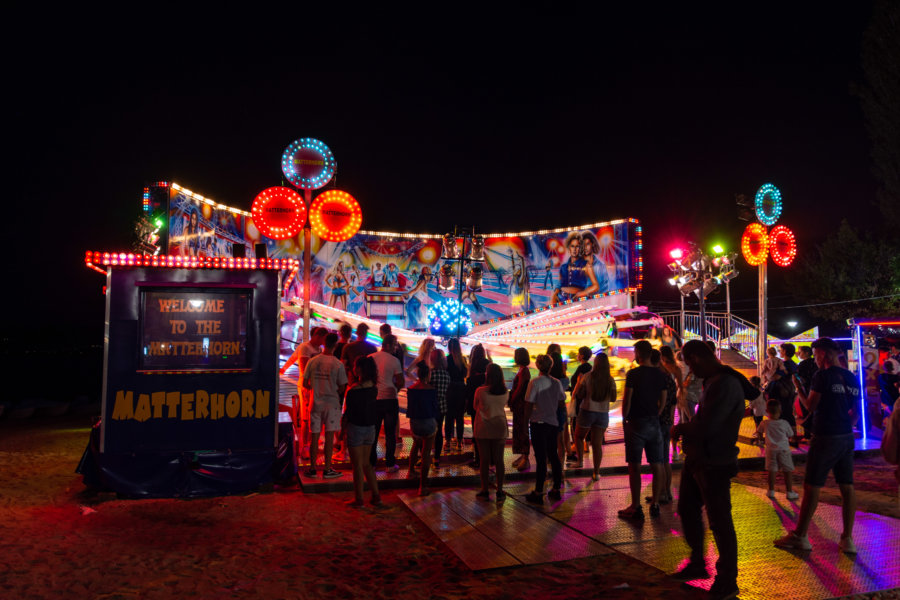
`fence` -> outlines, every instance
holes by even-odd
[[[756,325],[735,316],[720,312],[706,312],[705,317],[705,323],[701,324],[699,312],[685,311],[683,341],[701,338],[702,327],[706,328],[706,338],[712,341],[720,348],[729,348],[734,350],[755,362],[757,361],[757,349],[758,329]],[[667,325],[677,332],[681,332],[682,327],[681,318],[682,313],[677,311],[659,314]]]

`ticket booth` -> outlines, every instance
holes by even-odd
[[[107,275],[105,338],[101,418],[79,470],[85,475],[85,482],[131,497],[194,497],[245,492],[271,481],[277,445],[279,384],[278,367],[280,282],[282,270],[297,268],[294,260],[178,257],[88,253],[87,264]]]
[[[879,377],[885,370],[885,362],[890,360],[894,363],[892,367],[896,373],[900,364],[891,354],[891,349],[900,347],[900,318],[863,318],[850,321],[853,333],[854,356],[861,385],[863,406],[861,427],[867,436],[873,434],[880,438],[883,418],[882,407],[881,388]]]

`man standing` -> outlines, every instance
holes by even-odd
[[[396,462],[396,437],[395,433],[399,422],[398,390],[404,387],[405,381],[400,361],[394,355],[397,339],[395,335],[389,334],[383,337],[382,349],[371,356],[376,364],[378,374],[376,404],[376,442],[379,430],[384,422],[385,444],[385,463],[388,471],[396,471],[400,469]],[[377,461],[377,443],[372,445],[370,456],[370,463],[374,466]]]
[[[737,437],[744,414],[744,402],[745,394],[739,374],[731,368],[721,364],[710,347],[698,340],[690,340],[682,349],[683,358],[695,376],[704,380],[704,386],[697,413],[691,421],[679,423],[671,429],[672,440],[684,439],[685,461],[680,483],[678,509],[686,541],[691,551],[690,561],[673,576],[684,581],[708,578],[705,562],[704,528],[701,510],[705,504],[707,516],[719,554],[716,566],[717,576],[710,589],[710,597],[720,599],[734,598],[737,594],[737,539],[732,517],[730,489],[731,480],[737,473]]]
[[[334,350],[333,354],[337,359],[342,361],[342,355],[343,349],[350,341],[353,330],[352,325],[345,323],[340,326],[338,331],[340,338]]]
[[[316,327],[310,331],[310,340],[298,346],[294,354],[299,357],[297,361],[299,370],[298,391],[301,400],[300,405],[300,442],[303,449],[303,459],[309,454],[310,440],[310,413],[312,401],[312,395],[309,389],[303,387],[303,376],[309,360],[321,352],[320,348],[328,331],[323,327]]]
[[[367,341],[367,337],[369,326],[365,323],[358,323],[356,330],[356,340],[347,344],[344,348],[340,357],[348,376],[349,385],[353,386],[356,382],[356,377],[354,369],[357,357],[368,356],[378,351],[375,345]]]
[[[644,520],[640,499],[641,486],[640,467],[642,453],[645,453],[652,472],[652,485],[650,515],[657,518],[660,514],[659,499],[664,482],[662,438],[659,425],[659,417],[664,407],[667,394],[667,382],[661,370],[650,366],[652,347],[648,340],[641,340],[634,344],[635,361],[640,365],[627,373],[622,408],[624,422],[625,450],[631,494],[631,504],[618,512],[620,518],[627,519]]]
[[[818,371],[810,346],[802,346],[798,349],[798,353],[801,360],[797,368],[797,382],[796,386],[801,393],[808,396],[813,375]],[[806,408],[801,403],[800,408],[802,418],[804,431],[803,438],[809,440],[812,436],[812,432],[814,429],[814,418],[813,413]]]
[[[324,430],[325,436],[324,444],[325,464],[323,475],[325,479],[340,477],[341,473],[332,468],[334,433],[339,432],[341,428],[341,401],[347,385],[347,378],[343,364],[332,354],[338,341],[338,334],[328,333],[324,338],[324,351],[310,359],[303,372],[303,387],[311,392],[313,399],[310,420],[311,441],[310,450],[310,467],[304,474],[315,479],[319,436]]]
[[[813,354],[819,369],[813,377],[808,394],[800,393],[800,403],[815,414],[814,436],[810,444],[804,481],[804,492],[796,529],[783,537],[774,541],[775,546],[804,550],[812,549],[807,533],[828,473],[832,471],[839,486],[842,500],[843,531],[839,543],[840,550],[849,554],[857,553],[852,537],[856,506],[853,478],[854,441],[853,426],[859,408],[860,392],[859,383],[851,372],[838,365],[839,346],[831,338],[820,338],[812,344]]]

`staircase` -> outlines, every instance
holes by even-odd
[[[729,349],[720,349],[720,359],[722,363],[731,367],[745,375],[748,379],[758,374],[757,364],[735,350]]]

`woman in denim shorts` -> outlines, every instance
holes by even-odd
[[[354,375],[358,382],[346,391],[342,426],[352,463],[355,499],[346,503],[350,506],[357,507],[363,506],[364,478],[369,484],[371,492],[371,503],[376,506],[381,505],[376,476],[368,458],[376,438],[376,420],[375,403],[377,395],[377,367],[371,356],[361,356],[356,359],[354,366]]]
[[[417,365],[418,381],[407,389],[407,415],[409,419],[410,428],[414,438],[409,460],[409,477],[415,477],[414,467],[417,461],[420,449],[422,454],[421,465],[419,495],[423,496],[428,494],[427,483],[428,474],[430,469],[432,450],[437,429],[437,423],[436,418],[439,413],[436,389],[430,385],[430,369],[424,360]]]
[[[591,432],[591,440],[593,464],[592,480],[597,482],[602,458],[602,445],[604,436],[609,423],[609,403],[615,401],[617,392],[615,381],[611,374],[608,356],[604,353],[600,353],[594,358],[592,370],[579,378],[573,396],[581,400],[580,408],[577,417],[575,437],[579,464],[583,465],[584,443],[587,433]]]

